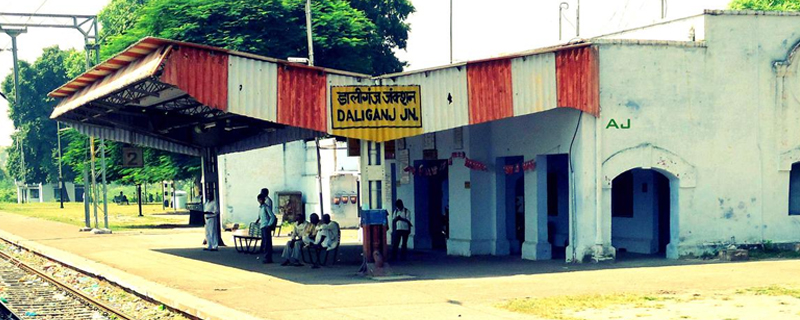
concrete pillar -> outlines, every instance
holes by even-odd
[[[598,119],[591,115],[582,112],[581,123],[577,131],[570,161],[573,168],[570,174],[571,195],[570,216],[570,244],[567,248],[567,260],[574,262],[601,261],[615,258],[615,252],[610,241],[610,215],[607,223],[599,204],[598,196],[600,185],[596,175],[599,161],[601,161],[596,142]]]
[[[472,209],[471,194],[472,182],[470,169],[464,166],[464,159],[453,159],[453,165],[448,169],[449,179],[449,195],[450,203],[449,226],[449,238],[447,241],[447,251],[448,255],[462,256],[471,256],[472,226]],[[465,141],[467,135],[465,129]]]
[[[507,216],[506,196],[505,174],[503,171],[504,159],[503,157],[493,158],[494,167],[489,173],[494,175],[495,196],[494,219],[495,223],[494,228],[494,242],[492,254],[495,255],[510,255],[510,242],[508,239],[506,214]]]
[[[536,156],[536,171],[524,174],[525,184],[525,241],[522,246],[522,258],[530,260],[549,260],[552,256],[552,247],[548,240],[548,235],[547,224],[548,220],[547,209],[547,190],[546,186],[547,178],[547,156]]]

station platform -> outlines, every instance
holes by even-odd
[[[164,303],[207,319],[533,319],[527,315],[512,313],[495,307],[499,302],[514,298],[625,292],[642,293],[675,288],[712,289],[716,290],[775,285],[800,285],[796,272],[800,269],[800,260],[786,260],[736,263],[723,263],[645,258],[599,264],[566,264],[562,261],[528,261],[508,256],[450,257],[441,252],[413,252],[408,261],[392,265],[394,273],[411,277],[402,281],[378,281],[358,276],[361,249],[354,230],[344,230],[340,262],[333,266],[320,268],[280,266],[279,256],[287,237],[275,237],[275,264],[264,265],[254,256],[234,251],[231,232],[222,234],[227,245],[216,252],[202,251],[203,230],[199,228],[151,229],[117,232],[107,235],[81,233],[72,225],[0,212],[0,236],[79,268],[102,275],[110,280],[151,296]]]

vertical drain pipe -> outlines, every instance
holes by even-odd
[[[601,140],[601,128],[599,115],[595,119],[595,198],[596,230],[596,237],[595,241],[596,245],[599,249],[603,249],[603,223],[602,196],[602,175],[601,152],[602,141]],[[606,250],[602,250],[601,253],[605,251]]]

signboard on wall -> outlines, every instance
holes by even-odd
[[[331,87],[331,121],[333,134],[379,142],[422,134],[422,118],[420,86],[416,85],[409,86],[337,86]]]

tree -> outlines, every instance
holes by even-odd
[[[110,28],[100,55],[108,57],[122,50],[145,36],[154,36],[215,46],[278,58],[305,57],[307,53],[304,7],[306,0],[150,0],[146,1],[124,0],[115,0],[100,13],[100,21],[134,26],[127,29],[116,27]],[[398,60],[392,52],[393,48],[405,48],[409,27],[405,20],[414,9],[407,0],[313,0],[312,5],[312,22],[316,65],[371,74],[401,71],[405,63]],[[134,24],[120,16],[129,15],[131,11],[140,14]]]
[[[280,58],[303,57],[307,54],[304,6],[306,0],[114,0],[97,15],[101,25],[101,58],[106,59],[146,36],[154,36],[204,44]],[[400,72],[405,65],[394,56],[393,48],[405,48],[409,27],[405,20],[415,9],[407,0],[313,0],[312,10],[316,65],[371,74]],[[107,180],[128,184],[151,183],[165,180],[186,179],[199,175],[199,159],[145,148],[145,168],[121,168],[121,143],[107,142]],[[67,131],[63,136],[69,141],[64,154],[64,160],[75,172],[82,173],[88,146],[88,139],[75,131]],[[74,180],[83,181],[80,173]]]
[[[23,148],[10,148],[7,165],[8,172],[14,179],[23,180],[21,151],[24,151],[25,163],[24,181],[33,183],[53,181],[58,181],[57,140],[57,127],[55,122],[49,119],[50,114],[57,103],[55,99],[47,97],[48,93],[82,72],[84,63],[82,54],[74,50],[60,50],[57,46],[44,49],[43,55],[32,64],[24,61],[19,61],[19,101],[16,100],[13,75],[7,76],[0,87],[9,101],[9,115],[14,125],[19,130],[11,136]],[[71,179],[73,175],[70,170],[65,170],[65,177]]]
[[[800,11],[800,0],[733,0],[729,5],[729,9],[740,10],[749,10],[772,11]]]
[[[401,72],[406,63],[401,61],[394,55],[393,48],[406,49],[408,36],[410,28],[409,24],[405,22],[409,15],[416,11],[413,6],[408,0],[385,0],[381,1],[371,0],[349,0],[352,7],[365,13],[366,17],[373,21],[381,38],[374,41],[370,42],[370,46],[371,58],[373,62],[373,70],[372,74],[376,75]]]

